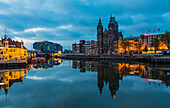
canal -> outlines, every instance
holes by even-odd
[[[5,108],[43,108],[47,107],[52,108],[108,108],[112,107],[117,108],[170,108],[170,65],[157,65],[130,63],[122,63],[110,61],[80,61],[76,60],[72,61],[58,59],[56,60],[50,60],[45,64],[31,64],[23,68],[5,69],[0,69],[0,107]]]

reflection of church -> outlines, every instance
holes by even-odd
[[[122,79],[122,77],[120,73],[118,71],[118,67],[117,69],[118,65],[117,64],[113,64],[110,62],[101,62],[99,63],[98,64],[98,86],[100,93],[101,94],[102,94],[102,90],[104,86],[104,82],[105,84],[109,84],[109,88],[112,98],[114,94],[114,98],[116,94],[117,89],[118,91],[119,85],[119,79]]]
[[[111,96],[115,96],[117,91],[119,88],[119,80],[123,80],[123,76],[139,76],[142,78],[146,78],[151,79],[160,80],[167,86],[169,86],[170,84],[170,75],[167,74],[167,71],[160,70],[156,70],[149,67],[147,67],[143,65],[136,64],[122,63],[114,63],[106,61],[81,61],[73,60],[72,68],[79,69],[80,69],[80,72],[84,72],[83,73],[87,71],[98,72],[97,76],[98,80],[98,86],[100,94],[101,96],[103,88],[105,84],[109,84],[109,88],[110,90]]]
[[[16,69],[6,69],[0,70],[0,90],[4,89],[5,91],[6,96],[8,94],[8,90],[14,83],[19,82],[23,83],[23,77],[26,76],[31,67],[32,66],[25,66],[27,67]]]
[[[102,91],[105,84],[109,84],[109,88],[110,90],[111,96],[115,96],[116,94],[117,89],[118,91],[119,85],[119,79],[122,79],[122,73],[121,75],[118,71],[118,64],[114,64],[110,62],[104,62],[88,61],[73,61],[73,63],[72,67],[76,69],[79,68],[80,70],[80,72],[92,71],[93,72],[98,72],[98,86],[100,93],[101,96],[102,92]]]

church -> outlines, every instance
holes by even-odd
[[[97,52],[100,54],[106,53],[110,53],[110,54],[118,50],[118,43],[119,39],[123,39],[122,31],[120,32],[119,33],[118,26],[118,22],[115,20],[114,13],[113,16],[110,17],[110,20],[108,26],[108,31],[106,28],[103,32],[103,27],[100,17],[99,20],[97,28]]]

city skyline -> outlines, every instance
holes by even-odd
[[[98,1],[92,0],[76,0],[72,1],[68,0],[56,0],[58,1],[53,0],[49,2],[46,0],[31,1],[11,0],[0,0],[0,35],[3,36],[4,34],[4,28],[7,28],[7,35],[9,35],[16,40],[23,40],[27,48],[31,49],[31,45],[33,42],[47,40],[61,44],[63,47],[63,49],[67,49],[71,48],[71,44],[78,41],[82,39],[85,40],[97,40],[96,35],[97,37],[97,30],[96,26],[98,23],[99,16],[101,19],[104,27],[102,28],[107,28],[107,23],[108,25],[110,15],[114,14],[116,18],[119,23],[119,29],[125,37],[130,35],[134,36],[138,36],[142,34],[147,33],[149,29],[151,30],[160,28],[162,33],[170,28],[170,9],[167,7],[170,1],[166,0],[162,1],[158,0],[143,1],[143,0],[134,1],[134,0],[129,1],[125,0],[115,0],[113,1],[109,0],[105,1],[99,0]]]

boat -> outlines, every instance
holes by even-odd
[[[46,63],[47,62],[45,58],[43,57],[35,57],[37,58],[32,58],[31,61],[31,63]]]

